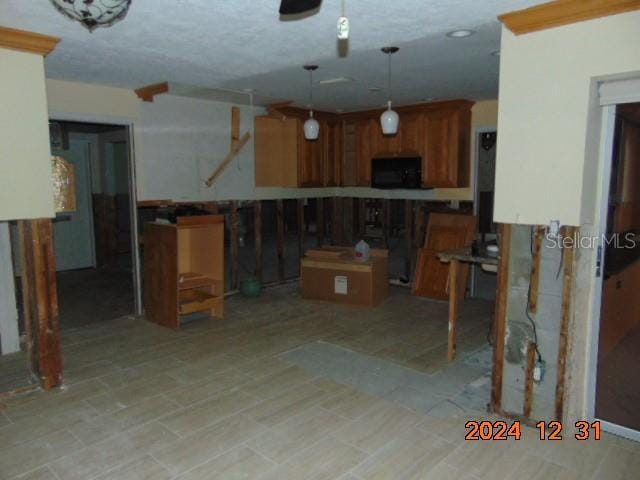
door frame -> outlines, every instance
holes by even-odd
[[[640,442],[640,432],[599,418],[595,416],[600,327],[604,280],[604,274],[597,276],[594,271],[594,293],[591,308],[589,350],[587,369],[586,389],[587,416],[600,422],[604,430],[619,436]],[[597,223],[596,230],[598,237],[598,245],[601,249],[600,268],[603,273],[606,266],[602,240],[607,233],[609,197],[610,192],[613,157],[616,115],[616,104],[602,106],[601,141],[599,168],[598,176],[600,180],[598,185],[597,200]],[[595,258],[593,264],[597,262],[598,249],[594,249]]]
[[[479,155],[481,146],[481,142],[480,138],[481,134],[489,132],[497,132],[498,130],[497,126],[486,125],[475,127],[473,131],[475,146],[473,153],[473,215],[478,216],[479,210],[479,190],[478,186],[479,174]],[[470,297],[475,297],[478,265],[472,263],[471,268]],[[497,148],[497,141],[496,143],[496,150]]]
[[[137,188],[134,134],[134,123],[133,119],[128,118],[104,116],[100,115],[90,115],[49,110],[49,120],[59,121],[80,122],[122,126],[127,129],[126,136],[129,148],[128,163],[128,182],[130,201],[131,233],[131,242],[133,274],[134,296],[134,311],[136,315],[142,315],[143,311],[142,298],[141,270],[140,259],[138,226],[137,203]]]

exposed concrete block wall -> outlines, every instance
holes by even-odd
[[[527,319],[528,297],[533,259],[532,250],[534,226],[524,225],[513,225],[509,269],[509,294],[507,302],[507,321],[503,379],[502,408],[506,413],[523,414],[527,351],[528,345],[535,337],[531,320]],[[543,381],[534,384],[533,392],[532,419],[547,420],[555,418],[555,395],[561,319],[562,315],[562,289],[563,277],[562,272],[558,275],[562,259],[561,249],[545,238],[541,252],[541,265],[537,314],[528,313],[536,327],[539,351],[546,366]]]

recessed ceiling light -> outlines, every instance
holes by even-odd
[[[457,30],[454,30],[447,33],[446,36],[452,38],[465,38],[471,36],[476,33],[474,30],[466,29],[461,29]]]
[[[500,57],[501,52],[499,51],[501,50],[496,50],[491,53],[492,56],[496,57]]]

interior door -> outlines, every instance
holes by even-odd
[[[54,240],[56,263],[56,267],[58,271],[95,267],[95,252],[92,211],[91,194],[90,151],[90,141],[70,138],[68,150],[54,150],[53,154],[64,158],[75,165],[76,181],[76,211],[58,213],[54,220]]]

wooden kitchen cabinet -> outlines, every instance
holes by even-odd
[[[356,137],[357,147],[356,151],[357,165],[357,186],[371,186],[371,163],[373,157],[372,150],[372,143],[371,139],[372,135],[372,119],[365,119],[357,121],[356,125]]]
[[[303,187],[318,187],[323,185],[323,177],[324,147],[326,143],[327,131],[326,125],[320,122],[320,131],[318,140],[307,140],[304,136],[303,122],[298,119],[298,143],[299,147],[298,164],[298,186]]]
[[[394,135],[385,135],[383,134],[379,118],[371,119],[371,145],[372,157],[394,156],[400,153],[402,145],[401,142],[402,130],[399,126],[398,132]]]
[[[422,164],[423,186],[431,188],[447,188],[468,186],[469,178],[470,146],[470,129],[471,113],[470,108],[450,108],[428,111],[423,114],[423,135]]]
[[[341,153],[342,151],[341,180],[341,185],[346,186],[358,186],[358,160],[357,156],[358,146],[357,144],[356,121],[342,121],[342,139],[343,143]]]
[[[337,186],[341,185],[342,171],[342,161],[344,149],[344,135],[342,122],[334,122],[321,125],[321,137],[323,141],[323,157],[322,165],[323,169],[322,176],[322,186]]]
[[[407,155],[414,154],[421,157],[424,157],[423,147],[424,149],[423,132],[423,113],[400,113],[400,123],[401,147],[400,149],[402,153]]]

